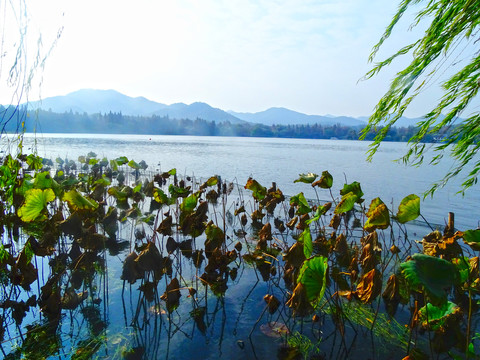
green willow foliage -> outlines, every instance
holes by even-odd
[[[368,159],[371,159],[391,128],[409,106],[413,99],[450,65],[456,62],[449,58],[458,53],[456,49],[460,46],[472,54],[466,65],[442,83],[443,95],[440,100],[419,124],[417,131],[409,140],[409,149],[402,159],[407,164],[417,165],[423,162],[426,149],[424,142],[426,137],[433,134],[442,139],[433,148],[435,155],[429,163],[436,164],[441,160],[444,154],[448,153],[456,160],[455,164],[443,179],[432,185],[425,195],[431,195],[459,173],[465,165],[472,161],[474,165],[462,184],[462,194],[468,188],[476,183],[480,170],[480,160],[476,159],[475,155],[479,149],[480,123],[480,115],[478,111],[465,115],[467,107],[476,96],[480,85],[480,48],[479,44],[480,4],[479,0],[431,0],[417,13],[412,28],[420,23],[428,23],[429,25],[422,38],[402,48],[390,57],[378,63],[365,75],[365,79],[370,79],[399,56],[409,54],[413,56],[412,62],[395,76],[389,89],[377,104],[374,112],[370,117],[368,125],[362,132],[361,139],[370,131],[377,129],[377,125],[385,123],[384,127],[378,132],[368,152]],[[391,33],[407,9],[422,2],[422,0],[403,0],[389,25],[380,40],[373,49],[368,61],[373,61],[379,49]]]

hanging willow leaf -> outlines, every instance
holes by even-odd
[[[433,304],[439,306],[447,301],[447,296],[445,289],[451,288],[460,278],[457,269],[451,262],[438,258],[418,253],[413,255],[411,260],[400,264],[400,266],[407,282],[411,289],[425,293]]]
[[[415,219],[420,215],[420,199],[416,194],[411,194],[403,198],[399,206],[397,215],[396,216],[397,220],[402,224]]]
[[[387,207],[380,198],[374,198],[371,203],[368,211],[366,215],[368,219],[365,223],[364,228],[367,232],[371,232],[377,229],[387,229],[390,225],[390,215]]]
[[[317,174],[313,173],[309,173],[305,174],[299,174],[299,178],[295,180],[294,179],[294,183],[300,182],[309,184],[313,183],[318,176]]]
[[[25,222],[30,222],[35,220],[46,219],[44,212],[46,210],[47,204],[55,199],[55,195],[52,189],[47,189],[43,190],[39,189],[29,189],[25,194],[25,202],[22,206],[18,211],[18,216]]]
[[[315,308],[323,297],[326,289],[326,282],[328,271],[328,258],[321,256],[317,256],[304,261],[298,276],[297,283],[301,284],[305,287],[307,298]]]

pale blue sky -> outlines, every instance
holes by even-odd
[[[217,0],[177,0],[97,1],[49,0],[41,1],[27,0],[27,6],[31,15],[30,28],[42,30],[45,49],[53,40],[62,26],[62,34],[44,66],[41,97],[61,95],[83,88],[114,89],[131,96],[142,96],[164,103],[204,101],[215,107],[243,112],[257,112],[276,105],[311,114],[326,114],[360,116],[369,115],[394,73],[394,67],[372,80],[356,83],[372,67],[367,62],[369,53],[395,12],[398,2],[393,0],[293,0],[289,1]],[[415,36],[407,31],[409,22],[405,21],[382,51],[379,60]],[[424,103],[415,104],[410,114],[416,116],[427,109]],[[37,95],[36,86],[29,97],[33,100]]]

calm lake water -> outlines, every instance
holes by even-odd
[[[374,197],[379,197],[395,211],[402,198],[412,193],[420,196],[436,181],[440,180],[454,163],[448,158],[441,164],[433,166],[426,163],[419,167],[409,167],[394,161],[405,153],[406,143],[383,143],[371,163],[366,162],[366,153],[370,142],[329,140],[216,137],[78,134],[46,134],[34,136],[28,133],[25,137],[25,149],[32,149],[36,139],[38,155],[54,159],[58,157],[74,159],[93,151],[100,157],[114,158],[125,156],[138,162],[145,159],[150,169],[165,171],[175,167],[182,174],[205,178],[218,174],[224,179],[244,185],[250,175],[267,188],[273,180],[285,194],[294,195],[303,191],[307,197],[316,198],[310,185],[293,183],[300,173],[313,172],[318,174],[327,169],[334,177],[333,195],[337,197],[344,182],[360,181],[367,205]],[[477,188],[470,188],[464,197],[458,194],[462,180],[460,176],[436,193],[433,199],[428,198],[422,202],[421,211],[425,218],[433,224],[444,226],[449,211],[456,214],[455,224],[458,229],[465,230],[479,227],[480,215],[478,208],[480,193]],[[330,199],[330,193],[319,192],[320,199]]]

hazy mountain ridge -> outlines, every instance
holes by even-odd
[[[309,115],[280,107],[275,107],[256,113],[247,113],[231,111],[225,111],[211,106],[202,102],[195,102],[189,105],[182,103],[168,105],[150,100],[144,97],[131,97],[114,90],[83,89],[65,95],[46,98],[41,101],[32,102],[28,105],[33,109],[37,108],[58,113],[63,113],[67,112],[92,114],[113,112],[131,116],[166,116],[173,119],[189,119],[194,120],[198,118],[216,123],[227,122],[234,124],[240,124],[246,122],[268,125],[296,125],[319,124],[323,126],[331,126],[337,124],[350,127],[363,126],[367,123],[369,117],[356,117],[325,115]],[[397,123],[398,127],[414,125],[421,119],[401,118]]]

